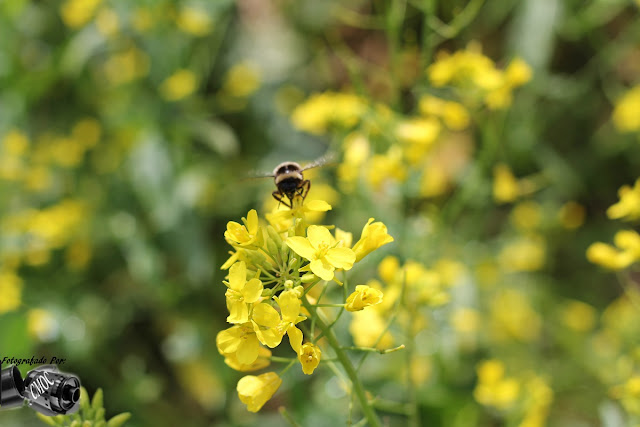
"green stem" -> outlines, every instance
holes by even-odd
[[[319,328],[323,331],[324,335],[344,369],[352,384],[352,389],[356,396],[360,404],[362,411],[370,426],[375,427],[381,427],[381,423],[377,415],[367,398],[366,392],[350,359],[340,345],[332,329],[328,328],[322,319],[320,319],[316,311],[316,308],[311,305],[305,297],[302,300],[304,306],[313,316],[317,318],[316,322]]]

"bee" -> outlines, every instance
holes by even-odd
[[[261,177],[273,177],[277,190],[272,192],[274,199],[292,209],[294,198],[299,195],[303,201],[309,192],[311,184],[310,181],[304,178],[303,172],[309,169],[322,166],[328,162],[330,156],[324,156],[302,167],[299,163],[291,161],[286,161],[281,163],[276,166],[271,174],[263,175]]]

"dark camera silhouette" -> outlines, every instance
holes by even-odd
[[[13,365],[0,371],[0,409],[22,406],[26,400],[31,408],[43,414],[52,416],[62,414],[72,413],[78,410],[80,397],[80,381],[75,375],[60,372],[55,365],[44,365],[29,371],[23,380],[17,367]]]

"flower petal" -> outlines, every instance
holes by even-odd
[[[332,280],[334,276],[334,267],[329,263],[322,260],[317,259],[311,261],[310,266],[311,271],[317,276],[324,280]]]
[[[305,204],[305,207],[310,211],[324,212],[332,209],[331,205],[326,202],[322,200],[311,200]]]
[[[242,294],[246,303],[252,303],[256,302],[260,298],[263,288],[262,282],[259,279],[255,278],[248,281],[244,286],[242,290]]]
[[[354,251],[348,248],[339,247],[335,248],[329,249],[325,257],[326,260],[336,268],[341,268],[347,270],[352,268],[356,258]]]
[[[265,327],[272,328],[276,327],[280,322],[280,316],[276,309],[270,305],[266,303],[261,303],[254,306],[252,315],[252,319],[258,324]]]
[[[293,350],[297,353],[299,353],[300,348],[302,344],[303,336],[302,331],[292,324],[287,330],[287,336],[288,334],[290,344]]]
[[[258,217],[257,212],[254,208],[248,212],[246,223],[247,229],[250,234],[255,235],[258,228]]]
[[[315,249],[311,245],[308,239],[298,236],[297,236],[287,238],[285,243],[295,252],[299,255],[306,259],[311,260],[315,258]]]
[[[334,242],[334,238],[326,227],[320,226],[312,225],[307,228],[307,237],[313,247],[317,248],[319,244],[323,242],[327,244],[331,244]]]
[[[236,354],[238,362],[242,364],[251,364],[257,359],[259,351],[259,342],[254,333],[253,335],[247,335],[242,343],[238,348]]]
[[[242,261],[240,261],[231,266],[229,270],[229,282],[230,288],[238,292],[242,291],[244,285],[246,281],[246,264]]]

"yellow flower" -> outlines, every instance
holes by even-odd
[[[237,390],[240,400],[247,405],[247,409],[251,412],[258,412],[266,402],[270,399],[280,386],[282,381],[276,373],[269,372],[258,376],[249,375],[240,379],[237,385]]]
[[[4,271],[0,271],[0,314],[10,311],[16,310],[21,305],[22,281],[20,277],[16,275],[13,271],[6,270]]]
[[[242,220],[245,226],[233,221],[229,221],[227,224],[227,229],[224,234],[230,244],[244,248],[261,246],[263,242],[262,230],[259,226],[258,221],[257,211],[253,209],[249,211],[246,220],[243,216]]]
[[[608,208],[607,212],[607,216],[611,219],[636,220],[640,218],[640,178],[635,183],[633,188],[626,185],[620,188],[618,192],[620,200],[616,203]]]
[[[543,237],[536,235],[523,236],[506,245],[499,253],[499,261],[501,266],[507,271],[537,271],[544,267],[546,255],[546,243]]]
[[[294,203],[291,209],[283,207],[265,215],[270,224],[279,232],[283,232],[287,230],[291,227],[293,219],[297,218],[301,218],[306,221],[306,217],[315,213],[328,211],[332,209],[331,205],[322,200],[312,200],[302,203]]]
[[[569,229],[575,229],[580,227],[584,223],[585,215],[585,207],[573,201],[569,201],[560,208],[559,215],[560,222],[564,228]]]
[[[177,26],[183,31],[191,34],[195,36],[204,36],[211,32],[212,26],[211,20],[206,11],[191,7],[182,7],[177,17]]]
[[[624,94],[615,106],[612,117],[615,127],[621,132],[634,132],[640,130],[640,114],[638,113],[640,110],[640,85],[637,85]]]
[[[96,25],[101,34],[107,37],[113,36],[118,33],[119,27],[119,21],[117,13],[111,9],[107,8],[103,8],[96,17]]]
[[[253,363],[249,364],[243,364],[238,361],[235,353],[225,354],[225,362],[228,366],[237,371],[244,372],[248,372],[260,370],[265,368],[270,365],[270,360],[272,353],[269,349],[264,347],[260,347],[259,350],[258,357]]]
[[[364,258],[368,254],[384,245],[394,241],[393,237],[387,233],[387,227],[381,222],[377,222],[373,223],[374,218],[370,218],[363,228],[359,241],[354,245],[353,250],[356,253],[355,262],[358,262]]]
[[[352,312],[363,310],[366,307],[376,305],[382,302],[383,294],[380,290],[375,289],[365,285],[357,285],[354,292],[347,298],[345,306],[346,310]]]
[[[495,407],[499,409],[506,409],[514,403],[519,394],[520,385],[514,378],[504,378],[504,367],[503,363],[497,360],[486,360],[477,366],[478,383],[473,393],[476,400],[481,404]]]
[[[79,28],[89,22],[93,16],[98,6],[101,2],[101,0],[68,0],[62,4],[60,11],[63,22],[70,28]]]
[[[506,80],[509,85],[513,87],[522,85],[526,83],[531,80],[532,76],[532,72],[531,68],[525,61],[520,58],[514,58],[510,63],[506,69],[505,74]]]
[[[427,146],[432,145],[436,140],[440,131],[440,125],[436,118],[413,118],[401,121],[396,128],[396,137],[402,142]]]
[[[593,329],[596,322],[597,311],[590,305],[579,301],[570,301],[563,310],[563,322],[571,329],[578,332],[587,332]]]
[[[228,72],[226,76],[221,90],[225,94],[233,97],[246,98],[258,89],[260,85],[260,74],[254,65],[247,63],[240,63],[233,66]]]
[[[29,146],[29,141],[26,135],[20,131],[16,129],[11,129],[4,137],[2,141],[2,147],[3,151],[11,155],[15,156],[19,156],[25,153]]]
[[[334,270],[337,268],[347,270],[351,269],[356,258],[356,256],[351,249],[343,247],[335,247],[337,243],[329,231],[324,227],[312,225],[307,228],[307,238],[296,236],[287,238],[286,243],[297,254],[310,261],[310,270],[317,276],[325,280],[332,280],[334,276]]]
[[[326,92],[325,93],[315,94],[310,97],[304,102],[296,107],[291,116],[291,120],[296,128],[310,133],[319,135],[325,133],[331,125],[336,125],[344,127],[351,127],[356,125],[367,109],[367,104],[365,100],[356,95],[346,93]]]
[[[610,245],[601,242],[597,242],[590,245],[586,253],[587,259],[591,262],[600,266],[614,270],[620,270],[625,268],[632,264],[635,260],[633,254],[625,251],[620,251],[616,248]]]
[[[196,76],[191,70],[182,69],[177,71],[165,80],[160,87],[160,92],[163,98],[169,101],[177,101],[190,95],[197,89],[197,80]]]
[[[500,203],[506,203],[515,201],[518,198],[520,193],[517,179],[515,177],[508,166],[504,164],[499,164],[494,167],[493,174],[494,174],[493,189],[493,195],[495,200]]]
[[[278,296],[273,296],[280,308],[281,315],[272,307],[265,303],[259,304],[254,308],[252,318],[254,322],[254,329],[260,342],[268,347],[273,348],[279,345],[285,333],[288,335],[290,344],[294,351],[298,352],[302,343],[303,338],[303,334],[295,325],[306,318],[302,316],[299,316],[301,304],[297,292],[293,290],[288,290],[283,292]]]
[[[219,332],[216,338],[216,344],[219,352],[225,356],[233,355],[239,364],[246,365],[250,365],[254,363],[258,357],[260,345],[252,324],[246,322],[245,324],[237,325]]]
[[[309,342],[302,344],[298,353],[298,359],[301,363],[303,372],[308,375],[311,375],[319,364],[321,357],[322,353],[319,347]]]
[[[51,341],[59,334],[59,326],[57,320],[49,311],[38,308],[28,310],[27,317],[27,329],[31,337],[44,341]]]
[[[490,304],[491,310],[491,321],[490,325],[492,334],[497,341],[505,341],[513,338],[524,342],[536,340],[540,333],[542,322],[539,314],[532,308],[527,299],[522,293],[514,290],[506,290],[494,296]]]
[[[227,322],[232,323],[246,323],[249,319],[249,305],[258,301],[261,295],[263,288],[262,282],[258,279],[254,278],[248,281],[246,279],[246,262],[240,261],[231,266],[229,273],[229,282],[227,286],[230,288],[225,292],[227,307],[230,313],[227,318]]]
[[[379,349],[389,348],[393,343],[393,337],[386,328],[385,322],[381,315],[375,310],[362,310],[364,311],[354,312],[352,318],[349,328],[350,333],[353,337],[354,342],[357,346],[368,347],[375,346]]]
[[[144,76],[148,73],[150,65],[150,59],[146,53],[132,45],[122,52],[111,55],[105,62],[103,66],[103,72],[106,80],[111,84],[115,86],[127,83],[133,80]]]

